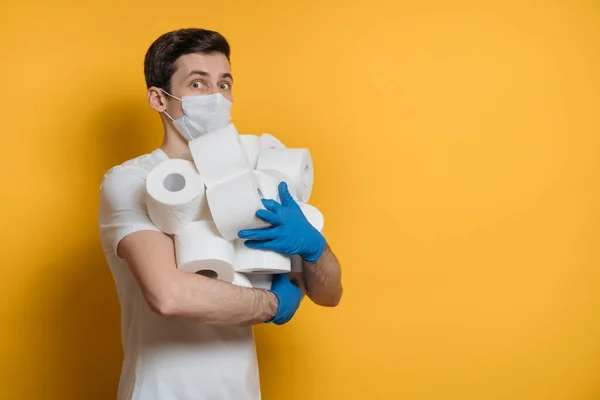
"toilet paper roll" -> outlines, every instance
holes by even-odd
[[[186,272],[195,273],[231,283],[235,278],[233,263],[235,256],[234,244],[221,237],[212,221],[197,221],[189,224],[181,228],[175,236],[175,244],[177,265],[179,269]]]
[[[314,227],[320,232],[322,233],[324,228],[324,217],[322,213],[315,207],[309,204],[305,203],[298,203],[300,207],[307,219],[310,224]]]
[[[235,249],[234,268],[236,272],[240,272],[248,274],[262,274],[285,273],[291,271],[291,261],[289,257],[272,251],[248,248],[241,239],[236,239],[234,245]]]
[[[256,178],[260,192],[261,197],[267,199],[271,199],[279,201],[278,189],[277,185],[271,175],[263,171],[256,170],[252,172]]]
[[[239,136],[233,124],[230,124],[225,127],[216,131],[201,136],[189,142],[190,151],[197,169],[202,177],[207,188],[213,187],[222,182],[251,170],[246,153],[239,140]]]
[[[240,142],[248,157],[248,161],[251,169],[255,169],[257,164],[258,158],[260,154],[261,148],[260,140],[259,136],[246,134],[244,135],[239,135]]]
[[[233,240],[238,238],[238,232],[243,229],[253,229],[266,227],[270,225],[256,217],[256,211],[264,208],[261,201],[261,194],[257,180],[253,172],[248,172],[228,180],[206,190],[206,198],[211,211],[212,216],[217,228],[223,237],[228,240]]]
[[[280,149],[285,148],[285,145],[280,141],[272,135],[267,133],[263,133],[260,137],[260,142],[261,148],[262,150],[267,149]]]
[[[256,170],[255,173],[259,182],[260,188],[264,198],[271,199],[275,200],[279,202],[280,200],[278,187],[280,182],[286,182],[289,188],[293,185],[292,181],[289,177],[282,173],[278,171],[274,170]],[[297,199],[293,193],[291,196]]]
[[[252,288],[253,286],[250,281],[248,276],[245,275],[241,273],[234,273],[234,277],[232,283],[232,284],[243,287]]]
[[[320,232],[322,233],[324,228],[324,217],[322,213],[315,207],[311,205],[304,203],[299,203],[300,207],[307,219],[310,224],[314,227]],[[302,258],[298,255],[292,255],[291,258],[291,272],[302,272],[303,269],[302,264]]]
[[[271,149],[262,150],[257,164],[257,170],[275,170],[284,174],[290,178],[293,185],[289,187],[290,193],[298,198],[301,202],[308,202],[311,194],[314,176],[311,156],[309,149]]]
[[[209,221],[214,221],[211,213],[210,208],[207,203],[205,207],[204,207],[200,217],[200,220]]]
[[[154,167],[147,177],[146,184],[146,200],[148,215],[155,225],[162,231],[168,234],[175,234],[179,228],[193,221],[199,220],[208,207],[206,201],[203,181],[192,162],[180,159],[170,159]]]
[[[249,281],[253,288],[257,289],[270,290],[273,278],[273,275],[269,274],[253,274],[251,275],[245,275]]]

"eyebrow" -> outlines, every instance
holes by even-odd
[[[193,70],[189,72],[185,79],[187,79],[193,75],[198,75],[206,77],[209,77],[210,75],[208,72],[200,70]],[[230,78],[233,82],[233,76],[229,73],[224,73],[220,76],[223,78]]]

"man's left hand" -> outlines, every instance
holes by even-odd
[[[239,238],[246,239],[245,245],[250,248],[275,251],[282,254],[291,255],[299,254],[305,261],[313,263],[319,259],[326,247],[326,241],[322,234],[314,227],[310,223],[305,216],[300,207],[292,197],[285,182],[281,182],[278,187],[281,204],[271,199],[262,199],[266,210],[262,209],[256,212],[257,217],[271,225],[270,227],[258,229],[243,230],[238,233]]]

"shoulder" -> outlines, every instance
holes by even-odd
[[[151,153],[145,154],[125,162],[108,170],[105,174],[103,180],[103,184],[108,181],[112,181],[122,179],[126,179],[136,177],[142,180],[145,180],[147,176],[154,167],[164,161],[168,160],[168,158],[162,150],[158,149]]]
[[[164,153],[155,151],[130,160],[120,165],[113,167],[105,173],[100,186],[100,196],[101,202],[110,204],[127,203],[139,203],[145,191],[145,184],[147,176],[154,167],[167,159]]]

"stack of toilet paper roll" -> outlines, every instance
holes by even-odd
[[[146,178],[146,203],[149,216],[156,226],[163,232],[174,236],[177,264],[179,270],[203,275],[241,286],[270,289],[272,274],[301,271],[301,259],[296,256],[289,257],[275,252],[248,248],[238,236],[239,230],[262,228],[270,225],[256,217],[256,210],[264,208],[261,199],[265,198],[279,201],[278,184],[285,180],[292,195],[296,200],[310,223],[321,232],[325,221],[319,210],[308,204],[312,189],[314,176],[311,156],[308,149],[287,148],[271,134],[253,135],[239,135],[234,125],[230,124],[222,129],[202,136],[189,142],[191,160],[171,159],[156,166]]]

